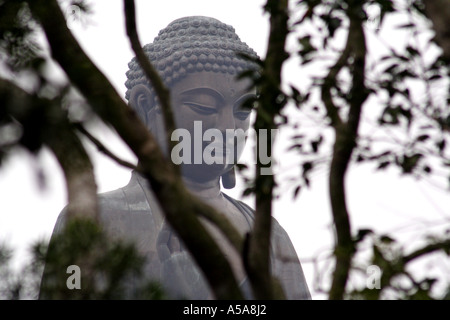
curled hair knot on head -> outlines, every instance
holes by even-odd
[[[180,80],[189,73],[207,71],[236,75],[244,70],[258,70],[258,65],[251,60],[259,57],[246,43],[242,42],[235,32],[234,28],[213,18],[201,16],[191,16],[178,19],[169,24],[166,28],[162,29],[152,43],[146,44],[143,48],[147,56],[157,70],[166,86],[170,87],[174,82]],[[127,79],[125,83],[127,90],[125,96],[129,101],[131,89],[135,86],[141,84],[148,86],[152,94],[154,105],[155,99],[153,90],[135,57],[128,63],[129,69],[126,73]],[[238,54],[244,54],[253,59],[244,59]]]

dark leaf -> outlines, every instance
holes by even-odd
[[[400,164],[403,170],[403,173],[411,173],[418,164],[419,160],[423,157],[423,155],[418,153],[411,156],[406,156],[405,154],[403,158],[400,162]]]
[[[303,144],[299,143],[298,144],[294,144],[290,146],[287,150],[287,151],[294,150],[302,150],[303,146]]]
[[[427,164],[425,167],[424,165],[423,171],[428,174],[430,174],[432,171],[431,166],[430,168]]]
[[[438,80],[442,78],[442,75],[440,74],[436,74],[432,75],[428,80],[431,81]]]
[[[409,54],[413,57],[414,56],[418,56],[419,54],[418,50],[410,46],[407,46],[406,50],[407,50]]]
[[[319,148],[319,147],[323,141],[323,137],[321,134],[318,139],[311,142],[311,146],[313,153],[317,153]]]
[[[373,234],[373,230],[369,229],[359,229],[357,234],[354,240],[357,243],[363,241],[368,235]]]
[[[419,141],[425,141],[429,139],[429,135],[425,134],[422,135],[419,136],[419,138],[418,136],[416,140]]]
[[[441,155],[444,150],[446,146],[446,140],[444,139],[441,140],[436,143],[436,145],[439,150],[439,151]]]
[[[236,166],[238,170],[238,171],[242,171],[248,169],[248,166],[244,164],[238,163],[237,162]]]
[[[391,244],[395,242],[396,241],[392,238],[386,235],[381,235],[379,239],[382,243],[387,244]]]
[[[407,24],[402,24],[397,26],[398,29],[407,29],[411,28],[415,26],[413,23],[405,23]]]
[[[243,192],[243,196],[247,196],[255,192],[255,190],[252,186],[251,188],[246,188]]]
[[[302,163],[303,173],[305,174],[309,172],[313,167],[313,163],[309,161]]]
[[[384,161],[382,162],[378,165],[377,169],[384,169],[388,167],[391,163],[390,161]]]
[[[308,176],[310,172],[313,168],[313,163],[309,161],[307,161],[302,164],[302,177],[307,187],[311,186],[310,185],[310,181]]]
[[[391,65],[383,71],[386,73],[393,73],[394,70],[400,66],[397,64],[393,64]]]
[[[301,187],[303,186],[299,185],[295,188],[293,195],[293,199],[295,199],[299,193],[301,189]]]

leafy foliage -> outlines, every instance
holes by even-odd
[[[384,169],[391,165],[397,166],[403,174],[412,174],[419,176],[431,174],[436,171],[430,163],[440,162],[437,166],[446,170],[449,157],[446,147],[448,144],[447,125],[449,114],[448,66],[441,55],[437,53],[423,14],[423,5],[420,1],[400,2],[395,5],[393,1],[366,1],[360,14],[365,16],[366,32],[371,33],[369,22],[377,21],[378,26],[374,35],[380,38],[383,31],[383,22],[392,15],[404,14],[410,21],[395,27],[408,33],[408,40],[404,47],[396,48],[387,43],[384,50],[388,53],[380,55],[374,50],[368,53],[367,60],[371,62],[366,70],[367,88],[370,93],[369,100],[376,101],[366,108],[378,109],[377,123],[364,123],[364,132],[369,131],[369,127],[387,128],[384,130],[372,129],[377,135],[361,133],[355,146],[354,159],[358,162],[376,161],[378,169]],[[304,66],[310,64],[323,67],[330,54],[335,56],[343,52],[335,46],[343,41],[337,36],[348,29],[348,9],[353,1],[299,1],[298,8],[303,14],[300,19],[293,24],[294,30],[305,30],[298,36],[300,65]],[[304,91],[291,85],[290,100],[307,115],[318,123],[330,124],[323,102],[317,100],[315,92],[323,91],[326,79],[318,76]],[[348,113],[348,104],[350,100],[351,62],[343,60],[343,66],[331,85],[331,98],[343,119],[352,115]],[[311,139],[306,132],[295,134],[291,148],[304,155],[305,140]],[[369,15],[367,10],[375,8],[379,15]],[[317,144],[314,153],[320,151],[320,146],[330,146],[325,144]],[[423,93],[421,97],[415,94],[419,90]],[[297,137],[301,137],[303,143],[298,143]],[[303,126],[295,124],[299,129]],[[389,133],[395,132],[395,136]]]
[[[50,245],[45,241],[35,243],[31,249],[31,261],[19,272],[8,266],[13,252],[4,245],[0,251],[0,299],[15,299],[80,299],[165,299],[165,293],[158,284],[144,279],[142,273],[145,259],[136,250],[134,245],[111,239],[102,232],[96,224],[91,221],[77,219],[69,222],[62,232],[51,238]],[[69,288],[67,282],[71,275],[67,268],[74,265],[80,267],[80,288]],[[130,291],[130,284],[134,286]]]
[[[300,174],[293,178],[293,197],[298,197],[303,189],[311,185],[317,172],[330,171],[329,177],[353,164],[372,163],[378,171],[396,167],[401,175],[411,175],[419,179],[437,180],[442,188],[450,187],[448,132],[449,103],[450,99],[449,68],[442,51],[435,44],[422,1],[325,1],[305,1],[297,2],[291,29],[297,40],[297,46],[290,52],[299,62],[298,74],[306,74],[304,83],[290,84],[286,95],[296,110],[290,113],[293,119],[301,119],[289,122],[293,132],[289,151],[299,153]],[[374,264],[380,266],[382,270],[397,270],[384,278],[381,288],[390,288],[398,274],[407,275],[406,266],[399,264],[405,252],[397,252],[398,260],[391,260],[383,258],[389,238],[380,236],[373,248]],[[399,294],[397,298],[429,298],[433,282],[426,279],[420,282],[412,280],[410,289]],[[365,68],[355,60],[363,45],[354,36],[357,23],[362,25],[366,41]],[[333,217],[338,236],[353,233],[349,224],[342,229],[342,217],[350,218],[351,214],[345,209],[343,215]],[[333,171],[342,155],[343,148],[350,148],[352,156],[339,171]],[[345,251],[349,254],[346,260],[352,260],[353,252],[350,241],[344,246],[339,246],[339,239],[334,257]],[[390,43],[385,32],[397,32],[405,38],[404,43]],[[380,293],[366,288],[358,294],[360,298],[381,298]],[[350,128],[352,122],[356,124],[356,136],[351,140]],[[356,94],[366,94],[366,99],[361,103],[353,103],[358,99]],[[364,74],[363,83],[353,81],[360,73]],[[339,199],[345,208],[345,189]],[[442,250],[447,250],[447,242],[441,238]],[[333,189],[336,185],[330,184],[330,196],[333,202]],[[292,116],[297,112],[299,117]]]
[[[445,292],[434,290],[437,284],[439,279],[434,276],[424,276],[420,278],[411,272],[411,265],[424,256],[438,252],[440,256],[448,257],[450,250],[449,232],[438,238],[432,236],[426,241],[424,246],[411,252],[407,252],[398,241],[387,235],[377,235],[371,230],[365,230],[359,232],[365,236],[354,239],[362,246],[364,242],[366,247],[370,248],[370,253],[369,258],[365,265],[359,264],[354,269],[355,273],[361,272],[365,276],[368,269],[368,265],[372,267],[377,266],[380,273],[376,275],[375,279],[379,284],[378,288],[367,286],[367,283],[363,283],[360,287],[356,287],[350,290],[346,296],[350,299],[366,299],[370,300],[387,299],[416,300],[435,300],[448,299],[449,291],[449,287],[445,288]]]

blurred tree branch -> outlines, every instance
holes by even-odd
[[[362,23],[362,4],[349,2],[347,13],[350,22],[346,46],[336,64],[330,71],[325,82],[336,82],[337,74],[343,65],[348,65],[351,70],[352,82],[348,101],[349,107],[347,121],[342,121],[338,115],[338,109],[331,104],[332,98],[326,94],[324,103],[327,107],[328,114],[331,119],[331,123],[335,131],[335,139],[329,177],[329,192],[337,240],[335,251],[336,258],[335,267],[331,288],[329,294],[330,299],[343,299],[350,270],[352,257],[355,251],[351,234],[350,217],[346,200],[345,185],[345,177],[358,134],[362,106],[368,95],[365,86],[365,63],[366,55],[365,38]],[[325,93],[331,89],[325,88]]]
[[[433,28],[435,32],[435,40],[442,49],[444,58],[450,65],[450,30],[448,24],[450,20],[450,6],[448,1],[444,0],[423,0],[425,7],[425,14],[429,17],[433,24]]]
[[[60,107],[60,99],[50,100],[29,94],[25,91],[8,80],[0,79],[0,101],[2,101],[1,108],[7,109],[5,114],[9,114],[22,124],[32,121],[43,121],[37,126],[42,126],[41,133],[42,142],[48,146],[54,153],[63,171],[67,187],[68,197],[68,205],[67,209],[69,218],[80,218],[98,220],[97,188],[93,171],[93,167],[87,153],[78,137],[73,130],[71,125],[68,121],[65,113]],[[34,118],[32,114],[41,114],[40,120]],[[37,131],[31,134],[36,135]],[[25,124],[24,129],[28,129]]]
[[[275,123],[275,116],[279,115],[284,105],[283,101],[279,101],[282,95],[281,86],[281,68],[288,56],[284,49],[288,30],[287,24],[288,18],[288,0],[268,0],[264,8],[270,15],[270,26],[268,46],[261,77],[263,80],[261,84],[259,102],[254,127],[257,133],[257,146],[260,147],[259,139],[266,139],[268,149],[267,154],[272,154],[270,137],[263,137],[261,132],[269,132],[277,127]],[[272,216],[272,201],[275,182],[273,173],[264,173],[263,170],[272,170],[267,164],[263,164],[258,156],[255,177],[255,219],[253,231],[250,235],[248,241],[248,255],[246,263],[247,274],[252,281],[253,291],[257,299],[269,299],[280,298],[284,295],[276,280],[266,281],[272,278],[270,272],[270,247]]]
[[[176,129],[170,98],[170,91],[164,84],[159,75],[145,54],[140,43],[136,28],[135,13],[135,7],[134,0],[124,0],[124,11],[126,28],[126,32],[130,42],[132,49],[135,54],[136,58],[154,89],[160,102],[164,120],[168,147],[168,150],[172,150],[175,144],[175,143],[171,138],[172,133]],[[179,167],[174,165],[175,170],[179,170]]]

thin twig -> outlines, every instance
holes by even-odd
[[[75,128],[88,138],[97,148],[100,152],[104,154],[119,164],[125,167],[129,168],[133,170],[139,171],[139,168],[133,164],[125,160],[121,159],[113,153],[103,144],[85,129],[81,123],[74,123]]]
[[[446,252],[450,251],[450,239],[448,239],[443,241],[435,243],[429,244],[422,248],[417,250],[402,258],[402,262],[405,264],[410,262],[427,254],[437,251],[442,250]]]
[[[350,55],[351,48],[349,38],[347,38],[346,46],[341,54],[339,58],[334,65],[330,68],[328,73],[324,80],[321,92],[321,98],[324,104],[327,111],[327,114],[331,121],[331,126],[336,127],[342,124],[342,120],[339,114],[338,109],[334,103],[331,93],[331,90],[334,85],[336,81],[336,78],[341,69],[345,66]],[[350,31],[348,36],[350,38]]]
[[[168,150],[172,150],[176,142],[171,139],[172,132],[176,129],[170,98],[170,90],[166,87],[158,73],[149,60],[142,48],[137,31],[135,17],[135,4],[133,0],[124,0],[124,9],[126,24],[126,32],[130,42],[133,51],[139,64],[143,70],[147,78],[151,83],[161,105],[167,140]],[[173,165],[175,170],[179,170],[178,166]]]

